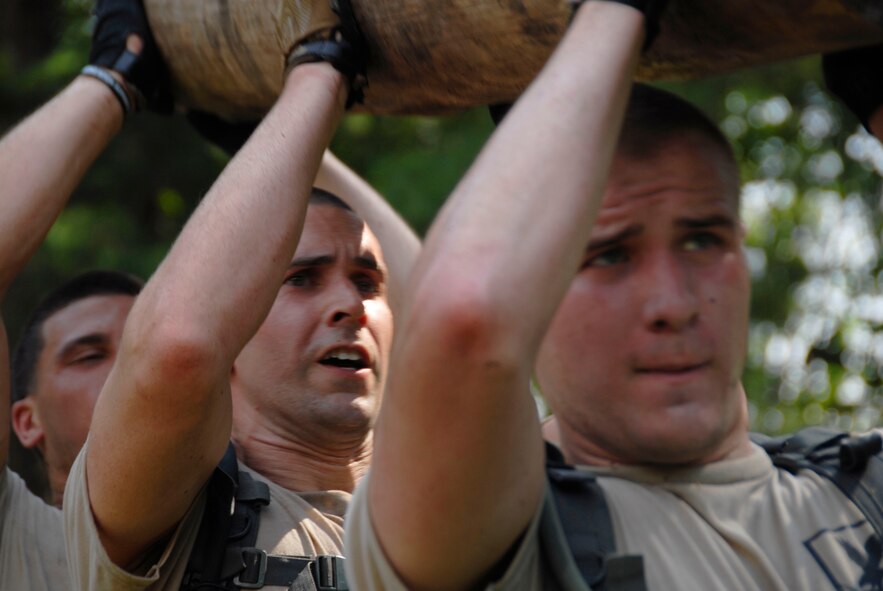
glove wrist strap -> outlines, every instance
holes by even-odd
[[[140,60],[140,56],[126,49],[117,59],[110,68],[112,70],[118,73],[126,80],[128,89],[131,89],[134,100],[134,105],[135,111],[140,111],[146,101],[143,95],[137,85],[132,81],[136,78],[139,68]]]
[[[326,62],[343,74],[346,79],[348,87],[348,96],[346,106],[348,110],[353,104],[364,102],[364,88],[368,85],[364,69],[364,56],[358,55],[355,48],[344,38],[339,30],[335,28],[329,37],[314,37],[298,45],[287,58],[286,69],[286,75],[296,66],[307,63]]]

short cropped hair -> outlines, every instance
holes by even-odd
[[[679,96],[656,87],[638,83],[633,86],[629,103],[627,107],[621,132],[618,140],[617,153],[623,156],[638,159],[647,159],[653,157],[671,141],[693,132],[706,139],[719,148],[732,172],[737,185],[739,179],[738,166],[730,143],[715,123],[698,108]],[[503,119],[511,106],[510,104],[500,104],[489,107],[492,119],[497,125]]]
[[[353,209],[342,199],[329,191],[315,187],[313,187],[311,193],[309,201],[309,205],[329,205],[355,213]]]
[[[685,132],[695,132],[716,145],[735,165],[735,159],[730,143],[715,123],[697,107],[675,94],[655,87],[642,84],[635,84],[632,91],[631,99],[626,112],[617,150],[624,155],[639,158],[653,156],[668,141],[683,136]]]
[[[128,295],[134,297],[139,294],[144,284],[143,280],[135,276],[117,271],[95,270],[80,274],[49,293],[38,305],[27,321],[13,355],[11,371],[12,375],[12,402],[25,398],[33,390],[37,362],[44,346],[42,330],[46,320],[59,311],[78,301],[92,296],[109,295]]]

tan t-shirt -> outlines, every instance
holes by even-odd
[[[763,449],[756,447],[749,457],[689,469],[665,470],[643,467],[593,468],[608,500],[619,554],[642,554],[648,588],[654,590],[705,591],[709,589],[727,589],[777,591],[875,588],[880,583],[881,563],[880,542],[858,508],[829,481],[806,470],[795,476],[774,467]],[[548,513],[552,498],[547,494],[503,579],[488,588],[496,590],[587,589],[565,562],[560,560],[562,542]],[[350,583],[361,591],[405,589],[380,549],[368,514],[365,479],[357,489],[347,519],[346,564]]]
[[[99,540],[89,504],[86,482],[84,447],[73,467],[65,491],[65,532],[72,577],[76,583],[74,588],[82,591],[179,590],[198,531],[205,502],[205,490],[201,493],[168,542],[146,554],[136,565],[124,570],[111,562]],[[309,493],[296,493],[276,485],[240,464],[240,469],[249,472],[255,480],[266,482],[270,488],[271,503],[262,510],[256,546],[271,554],[303,556],[328,555],[341,555],[343,546],[343,516],[351,495],[341,491]],[[267,590],[285,589],[267,586]]]
[[[67,566],[63,537],[63,524],[61,511],[47,504],[28,490],[23,479],[5,467],[0,473],[0,590],[13,590],[44,591],[69,589]]]

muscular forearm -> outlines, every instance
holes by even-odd
[[[385,261],[389,271],[388,285],[390,306],[395,314],[400,310],[405,286],[420,250],[420,240],[410,227],[382,196],[377,193],[368,183],[345,165],[330,152],[326,152],[316,180],[316,186],[328,190],[344,199],[368,225],[379,240]]]
[[[191,327],[221,352],[222,362],[227,368],[263,320],[281,284],[283,274],[294,251],[302,224],[313,178],[342,112],[343,83],[341,77],[326,64],[297,68],[292,74],[278,102],[208,193],[142,295],[130,321],[137,329],[144,319],[152,332],[155,320],[163,317],[170,326]]]
[[[640,15],[632,9],[606,2],[588,2],[578,13],[571,30],[539,79],[517,103],[454,195],[428,240],[424,260],[435,262],[425,270],[425,280],[431,281],[447,273],[443,266],[454,263],[464,277],[484,277],[482,295],[493,302],[501,319],[519,317],[513,328],[523,332],[520,341],[535,344],[570,280],[561,267],[575,270],[600,201],[631,83],[631,71],[639,53],[634,49],[643,26]]]
[[[110,90],[102,83],[92,78],[78,77],[65,90],[7,134],[0,143],[0,254],[0,295],[6,290],[11,282],[42,242],[49,229],[89,167],[120,128],[123,120],[122,111]]]

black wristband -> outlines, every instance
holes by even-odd
[[[92,65],[87,65],[81,70],[80,74],[94,78],[102,82],[109,87],[117,99],[123,109],[124,117],[129,116],[132,112],[132,106],[130,98],[125,88],[106,70],[100,67]]]

